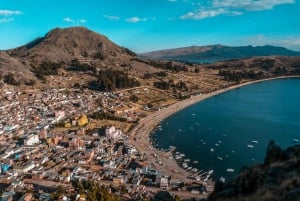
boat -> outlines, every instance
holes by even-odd
[[[184,162],[188,163],[189,161],[190,163],[190,159],[184,159]]]
[[[257,140],[253,140],[250,142],[257,144],[259,142]]]
[[[209,150],[212,152],[214,152],[214,149],[212,148]]]
[[[175,156],[175,160],[179,160],[183,158],[182,157],[177,155]]]
[[[225,171],[230,172],[234,172],[234,169],[230,168],[226,168],[228,169]]]
[[[198,161],[193,161],[194,164],[198,164]]]
[[[213,144],[217,147],[220,145],[217,143]]]
[[[209,170],[208,173],[210,175],[214,173],[214,170]]]
[[[220,177],[219,180],[221,183],[225,183],[226,179],[224,177]]]
[[[293,139],[294,142],[297,143],[300,141],[297,139]]]
[[[188,168],[188,167],[187,163],[182,163],[182,167],[184,168]]]
[[[247,145],[248,148],[254,148],[254,146],[252,145]]]
[[[223,160],[223,158],[218,156],[217,159],[221,161]]]
[[[193,172],[195,173],[199,170],[197,168],[193,168],[192,171]]]

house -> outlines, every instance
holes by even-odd
[[[30,162],[24,166],[16,167],[14,169],[15,172],[21,174],[27,173],[28,172],[34,168],[35,166],[35,165],[32,161]]]
[[[24,141],[24,145],[31,146],[37,144],[39,144],[39,135],[35,134],[31,134],[29,135],[28,135]]]
[[[169,176],[161,176],[160,181],[160,187],[161,189],[166,190],[168,189],[169,180]]]
[[[117,129],[113,126],[110,127],[105,129],[105,134],[107,138],[111,139],[115,139],[121,137],[122,133],[119,129]]]

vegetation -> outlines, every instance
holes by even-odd
[[[253,70],[248,71],[244,71],[226,70],[220,70],[219,73],[219,75],[224,76],[224,79],[228,81],[240,82],[241,80],[246,79],[251,79],[255,80],[257,79],[261,79],[265,77],[263,72],[261,71],[256,72]]]
[[[137,54],[129,49],[124,47],[123,48],[123,49],[128,55],[133,56],[137,56]]]
[[[105,119],[118,121],[125,122],[128,120],[125,118],[119,117],[107,112],[95,112],[91,115],[89,116],[94,119],[101,120]]]
[[[168,72],[164,71],[158,71],[160,72],[156,72],[151,74],[152,73],[146,72],[144,75],[144,79],[149,79],[153,77],[160,77],[158,78],[167,77],[168,76]]]
[[[109,69],[110,70],[104,70],[100,71],[98,77],[97,75],[97,80],[89,82],[89,87],[92,89],[102,91],[113,91],[117,89],[131,88],[132,87],[140,86],[140,82],[137,80],[133,78],[131,78],[126,74],[122,71]]]
[[[130,101],[131,101],[135,103],[139,101],[139,99],[136,95],[132,95],[129,97]]]
[[[176,89],[178,89],[182,90],[187,91],[188,89],[187,85],[182,81],[180,80],[179,82],[175,83],[174,84],[174,80],[170,79],[168,82],[161,80],[163,81],[154,82],[154,86],[157,88],[164,90],[167,90],[171,88]]]
[[[32,71],[38,79],[45,81],[45,76],[53,75],[57,75],[58,74],[58,70],[61,66],[63,64],[59,63],[56,63],[48,61],[44,61],[44,62],[40,64],[37,66],[32,66]]]
[[[108,187],[103,186],[98,183],[93,181],[85,180],[80,181],[78,180],[73,180],[72,182],[72,186],[73,186],[76,192],[75,194],[68,194],[69,197],[74,198],[70,200],[75,200],[76,195],[79,195],[85,198],[86,201],[120,201],[121,199],[117,195],[110,193],[110,191]],[[51,194],[51,200],[55,201],[60,199],[63,196],[67,194],[65,188],[61,186],[59,186],[56,191]]]
[[[90,71],[95,72],[95,67],[92,66],[88,64],[81,64],[77,59],[73,59],[75,60],[72,60],[70,64],[66,69],[72,71],[81,71],[85,72],[86,71]]]
[[[36,81],[32,79],[31,79],[27,81],[25,81],[25,82],[26,85],[30,86],[34,86],[36,83]]]
[[[181,71],[188,72],[188,69],[185,64],[177,64],[173,62],[169,61],[169,62],[162,61],[150,60],[146,60],[137,58],[133,58],[130,60],[134,60],[139,62],[144,63],[151,66],[158,68],[169,70],[173,72],[179,72]]]
[[[4,82],[11,85],[16,85],[16,86],[20,85],[20,82],[15,79],[14,75],[10,72],[4,76]]]

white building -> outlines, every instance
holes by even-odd
[[[106,128],[105,130],[105,134],[107,138],[112,139],[114,139],[119,138],[122,134],[122,132],[118,129],[117,129],[113,126],[109,127],[111,128]]]
[[[35,164],[32,162],[31,162],[26,165],[22,167],[18,167],[14,168],[14,170],[16,173],[23,174],[28,172],[34,168],[35,168]]]
[[[168,176],[162,176],[160,180],[160,188],[164,190],[167,190],[168,188],[169,179]]]
[[[28,135],[26,139],[24,141],[24,145],[31,146],[37,144],[39,144],[39,136],[36,134],[30,134],[32,135]]]

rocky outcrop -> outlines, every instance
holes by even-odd
[[[283,201],[293,201],[300,200],[300,145],[296,145],[285,150],[283,150],[273,141],[271,141],[268,146],[264,164],[257,165],[253,167],[244,167],[240,172],[237,178],[230,182],[225,184],[217,182],[214,191],[208,199],[212,201],[231,200],[265,200],[276,201],[274,200]]]

